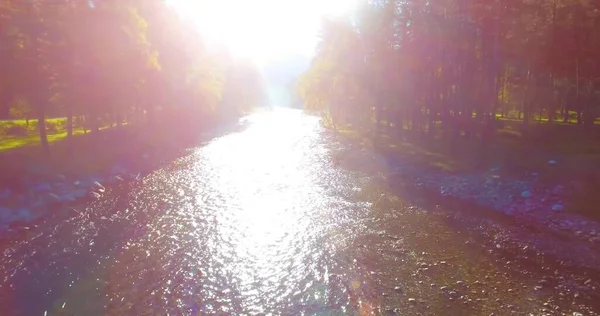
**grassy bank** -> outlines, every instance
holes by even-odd
[[[37,118],[28,121],[24,120],[0,120],[0,153],[13,150],[21,147],[32,146],[36,146],[40,145],[38,122]],[[47,135],[49,143],[63,140],[67,138],[67,118],[51,118],[45,120]],[[89,133],[89,130],[85,131],[79,122],[76,119],[73,125],[73,135],[83,135]],[[99,128],[102,130],[110,128],[110,125],[106,125]]]
[[[53,177],[57,174],[62,174],[68,177],[77,177],[90,174],[105,173],[117,162],[133,166],[149,163],[142,157],[147,154],[155,160],[178,154],[180,150],[198,139],[201,133],[215,125],[200,121],[196,126],[187,126],[183,123],[170,123],[165,120],[152,125],[146,123],[132,124],[127,124],[120,127],[106,127],[97,132],[89,132],[85,134],[79,127],[71,140],[67,139],[65,128],[60,127],[64,119],[50,120],[59,127],[49,132],[50,151],[49,155],[43,153],[40,144],[31,120],[27,129],[31,133],[19,136],[3,136],[0,140],[0,171],[2,178],[0,182],[0,187],[13,187],[17,189],[23,180],[29,178],[43,179],[47,177]],[[13,121],[9,124],[2,122],[4,127],[25,123],[21,121]]]
[[[527,131],[527,135],[522,131],[509,124],[500,128],[490,141],[483,145],[480,140],[461,137],[450,139],[435,135],[427,135],[406,131],[401,132],[385,124],[380,133],[375,133],[374,129],[360,128],[347,125],[337,130],[349,139],[386,154],[422,167],[429,170],[456,173],[481,172],[496,167],[501,167],[501,174],[512,177],[521,177],[527,172],[537,172],[543,181],[550,184],[554,183],[567,185],[573,181],[577,181],[579,189],[574,191],[568,198],[569,209],[600,221],[600,211],[596,210],[600,202],[600,197],[595,190],[600,187],[600,137],[591,136],[599,141],[590,142],[590,138],[579,141],[575,135],[580,135],[582,126],[565,124],[534,124]],[[555,160],[556,164],[549,164],[549,160]]]
[[[40,141],[38,131],[37,120],[0,120],[0,152],[7,151],[24,146],[39,145]],[[65,118],[53,118],[46,121],[48,133],[48,138],[49,142],[64,139],[67,135]],[[75,134],[83,133],[82,129],[74,129]]]
[[[128,137],[129,130],[122,128],[116,128],[112,129],[107,126],[101,128],[99,134],[86,133],[78,124],[74,124],[73,135],[70,145],[67,138],[66,118],[52,118],[46,120],[48,142],[50,143],[51,155],[42,154],[37,120],[0,120],[0,172],[5,176],[3,180],[13,181],[17,178],[21,178],[33,175],[43,176],[47,174],[79,174],[96,172],[105,167],[108,161],[113,160],[115,154],[123,149],[118,147],[119,143],[115,138]],[[116,148],[110,148],[116,145]]]

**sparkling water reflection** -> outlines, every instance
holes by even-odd
[[[34,229],[2,245],[0,261],[0,310],[2,315],[216,315],[478,315],[503,314],[510,309],[518,314],[536,314],[548,308],[546,302],[560,302],[561,311],[580,311],[591,316],[599,294],[563,287],[536,289],[541,278],[572,285],[595,277],[581,269],[559,272],[560,268],[538,254],[528,254],[521,243],[514,254],[505,251],[506,243],[498,248],[498,236],[504,236],[512,230],[469,211],[465,218],[436,205],[437,201],[410,196],[417,191],[392,187],[386,162],[372,151],[358,148],[322,128],[317,118],[292,110],[274,110],[251,115],[242,121],[243,131],[223,136],[190,151],[183,157],[129,185],[124,185],[91,205],[83,215]]]
[[[351,308],[352,279],[337,277],[343,271],[347,276],[353,261],[336,254],[361,229],[360,219],[366,215],[368,204],[349,201],[358,179],[333,167],[329,155],[331,145],[322,132],[318,119],[291,109],[256,114],[245,118],[246,130],[216,139],[169,166],[145,177],[140,185],[93,206],[93,211],[104,214],[99,218],[75,219],[56,228],[53,233],[47,232],[31,243],[48,241],[51,249],[63,248],[63,254],[50,255],[51,262],[41,271],[32,269],[25,273],[16,266],[46,257],[30,253],[19,259],[14,253],[10,261],[15,267],[12,286],[23,291],[32,278],[50,283],[35,285],[47,288],[46,301],[25,306],[19,296],[13,301],[15,313],[39,312],[41,307],[54,313],[97,314],[158,314],[231,313],[258,314],[275,312],[284,314],[347,313]],[[64,260],[66,252],[74,254],[72,261],[87,258],[89,265],[74,264]],[[69,245],[69,229],[73,229],[77,243]]]

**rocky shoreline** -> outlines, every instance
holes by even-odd
[[[135,171],[120,164],[116,164],[104,175],[90,175],[77,178],[70,178],[58,173],[47,180],[37,180],[33,178],[25,181],[25,189],[20,192],[14,192],[8,188],[0,189],[0,226],[0,234],[25,227],[56,212],[70,211],[72,215],[79,215],[75,207],[90,201],[101,199],[107,188],[121,183],[139,180],[142,171]]]
[[[94,174],[81,174],[77,176],[66,176],[62,174],[48,172],[44,175],[38,175],[34,174],[22,175],[22,185],[17,189],[0,187],[0,240],[16,232],[39,224],[49,218],[57,215],[65,217],[79,216],[84,210],[83,206],[92,201],[101,199],[105,193],[113,187],[137,181],[141,179],[143,175],[156,169],[165,163],[169,163],[191,148],[202,145],[209,140],[233,132],[241,130],[248,125],[243,122],[234,121],[217,127],[207,128],[188,141],[177,144],[171,142],[155,144],[144,149],[122,154],[113,161],[112,165],[108,165],[105,172]]]
[[[393,159],[388,159],[387,164],[390,171],[390,177],[410,178],[414,185],[434,192],[443,197],[448,197],[503,213],[515,219],[519,222],[539,226],[558,234],[565,234],[583,241],[589,242],[595,245],[600,245],[600,223],[571,211],[568,203],[571,193],[579,189],[580,184],[575,181],[565,184],[551,184],[543,182],[538,173],[531,173],[519,178],[502,174],[500,166],[481,173],[475,173],[453,174],[444,172],[428,170]],[[550,160],[550,164],[557,163]]]

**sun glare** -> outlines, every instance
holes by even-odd
[[[328,15],[338,15],[350,11],[355,7],[357,0],[231,0],[227,1],[203,0],[166,0],[171,6],[185,18],[192,20],[208,40],[225,45],[234,56],[249,58],[256,62],[261,63],[289,54],[298,54],[311,55],[314,50],[321,18]]]

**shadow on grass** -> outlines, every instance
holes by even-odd
[[[29,135],[24,137],[12,136],[5,136],[0,139],[0,153],[13,150],[20,147],[31,146],[40,146],[40,139],[38,135]],[[57,132],[48,134],[47,138],[49,143],[51,143],[67,139],[67,131],[59,131]],[[80,130],[76,130],[72,133],[76,136],[85,134]]]
[[[451,139],[438,136],[434,137],[406,131],[400,134],[397,129],[385,127],[377,134],[372,130],[346,126],[339,130],[339,134],[351,141],[360,144],[399,161],[422,167],[424,171],[453,173],[458,174],[484,172],[494,167],[500,167],[501,176],[520,179],[531,173],[537,173],[542,185],[573,185],[578,187],[567,196],[569,209],[588,217],[600,220],[600,212],[596,209],[600,202],[600,195],[596,193],[600,187],[600,129],[595,128],[589,129],[581,125],[533,124],[527,131],[529,137],[523,137],[522,131],[506,128],[499,130],[492,140],[484,145],[478,138],[470,139],[463,137]],[[552,159],[557,164],[549,164]]]
[[[28,146],[15,147],[0,152],[0,173],[3,177],[0,182],[0,186],[14,186],[14,181],[22,181],[26,178],[44,179],[59,174],[75,178],[87,175],[107,173],[115,164],[121,164],[133,170],[148,170],[158,163],[171,161],[179,157],[185,149],[199,144],[211,136],[239,131],[245,127],[233,121],[221,124],[210,124],[194,126],[177,126],[180,128],[167,128],[167,126],[132,125],[110,128],[86,134],[79,133],[68,139],[61,134],[57,136],[50,143],[50,155],[44,154],[38,142]],[[207,136],[206,132],[217,132],[216,135]]]

